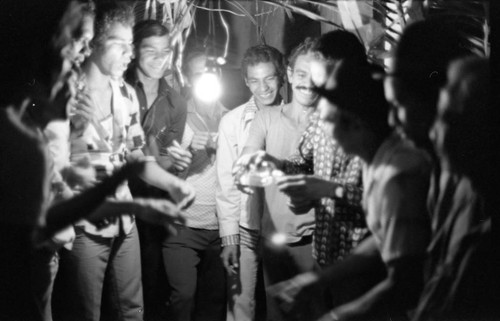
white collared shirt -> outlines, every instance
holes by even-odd
[[[235,108],[226,114],[222,119],[219,126],[219,134],[216,161],[217,180],[216,197],[216,202],[219,222],[220,236],[222,237],[239,234],[239,226],[252,230],[260,230],[260,220],[262,213],[262,202],[259,202],[259,195],[254,195],[250,196],[239,191],[236,187],[232,173],[232,167],[243,149],[248,138],[250,125],[254,118],[249,115],[252,111],[257,112],[258,108],[252,96],[248,102]]]

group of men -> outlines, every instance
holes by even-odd
[[[489,257],[483,246],[489,235],[489,214],[493,199],[481,182],[484,177],[457,160],[458,139],[442,128],[457,124],[448,118],[470,111],[466,105],[456,112],[446,100],[460,83],[460,71],[486,67],[474,60],[454,65],[437,109],[439,89],[446,84],[447,63],[465,53],[456,35],[435,21],[419,22],[405,31],[396,51],[395,63],[389,74],[369,63],[363,46],[353,33],[337,30],[315,39],[307,38],[293,50],[287,62],[277,49],[267,45],[252,46],[243,54],[241,74],[252,96],[246,103],[229,111],[218,101],[206,103],[193,96],[185,99],[171,87],[164,78],[173,56],[169,30],[156,20],[135,21],[132,9],[120,3],[103,4],[94,10],[93,5],[60,0],[42,23],[53,26],[37,42],[47,40],[27,69],[14,54],[5,55],[21,73],[7,69],[1,83],[13,92],[2,92],[2,146],[12,152],[9,159],[2,156],[2,211],[1,256],[12,265],[1,267],[1,320],[52,320],[52,304],[56,320],[153,320],[167,317],[176,320],[255,320],[260,265],[266,289],[265,312],[266,320],[335,320],[400,318],[429,319],[487,318],[493,315],[492,292],[466,294],[463,287],[471,285],[473,290],[493,288],[477,267]],[[275,170],[272,184],[256,189],[238,180],[242,172],[271,164]],[[201,51],[186,55],[185,68],[188,84],[195,85],[209,58]],[[280,94],[283,85],[291,86],[291,101],[286,104]],[[8,36],[18,48],[27,48],[27,44]],[[428,135],[437,113],[437,121],[432,131],[434,145]],[[14,17],[21,16],[15,6],[8,7]],[[434,46],[415,49],[416,44],[430,43]],[[168,300],[168,316],[161,314]],[[34,18],[39,7],[31,4]],[[492,272],[486,264],[486,277]]]

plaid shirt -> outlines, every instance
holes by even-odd
[[[322,198],[317,204],[315,209],[316,223],[313,241],[313,256],[321,266],[327,266],[343,259],[364,239],[368,232],[361,203],[362,195],[362,162],[359,158],[346,155],[337,143],[325,135],[321,126],[317,112],[311,116],[309,125],[303,134],[299,146],[299,151],[301,158],[293,157],[286,162],[285,171],[289,173],[313,173],[322,178],[333,182],[342,186],[345,191],[343,198]]]

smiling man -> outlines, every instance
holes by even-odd
[[[314,57],[312,49],[316,43],[315,39],[307,38],[293,50],[290,56],[287,71],[288,80],[292,89],[292,102],[275,108],[268,108],[260,110],[256,115],[251,125],[247,142],[237,163],[236,169],[248,166],[254,153],[260,150],[264,150],[268,153],[280,159],[288,158],[296,152],[300,138],[309,122],[309,117],[314,110],[318,95],[312,90],[313,86],[310,74],[310,65]],[[310,211],[303,215],[296,215],[286,206],[289,198],[278,190],[277,185],[272,185],[265,188],[264,193],[265,198],[261,226],[261,231],[264,244],[262,254],[265,286],[267,286],[294,276],[299,273],[311,270],[314,263],[312,256],[312,234],[314,230],[314,212]],[[284,318],[273,300],[267,300],[267,320],[283,320]],[[278,246],[272,244],[272,239],[277,237],[283,239],[283,243]]]
[[[181,142],[186,121],[186,102],[178,93],[169,86],[164,78],[165,72],[170,66],[172,54],[169,32],[166,27],[156,20],[145,20],[134,24],[134,44],[135,58],[132,62],[126,74],[126,79],[134,88],[137,94],[140,116],[140,122],[146,137],[152,137],[159,149],[162,161],[160,163],[165,170],[173,173],[177,173],[184,170],[191,162],[191,154],[187,151],[174,145],[174,141]],[[164,228],[138,220],[138,229],[141,241],[141,261],[143,272],[143,279],[145,310],[145,318],[149,319],[161,312],[165,305],[166,297],[166,286],[158,286],[166,283],[161,252],[161,243],[166,235]],[[134,197],[155,197],[170,199],[167,193],[154,187],[150,186],[140,179],[136,178],[129,181],[131,191]]]
[[[279,108],[281,98],[279,94],[279,90],[284,80],[285,68],[282,54],[275,48],[265,45],[258,45],[248,49],[243,57],[241,70],[246,83],[252,95],[249,101],[228,113],[222,118],[219,128],[219,138],[217,152],[217,181],[216,200],[220,235],[222,239],[223,250],[221,256],[225,267],[229,275],[230,286],[237,288],[236,284],[241,283],[241,292],[231,291],[228,295],[228,321],[234,320],[249,321],[254,319],[255,311],[255,289],[257,277],[258,259],[257,249],[259,240],[260,220],[262,213],[261,206],[258,198],[244,194],[237,190],[231,173],[233,164],[242,150],[248,138],[250,126],[258,110],[269,108]]]
[[[139,108],[135,91],[121,80],[131,60],[133,52],[133,30],[134,18],[132,9],[124,4],[111,3],[96,7],[95,35],[92,41],[93,52],[83,66],[85,89],[81,94],[72,119],[71,148],[71,162],[77,162],[89,157],[91,165],[97,170],[97,180],[103,179],[124,165],[126,161],[144,160],[142,149],[145,141],[144,134],[139,122]],[[73,320],[99,320],[105,279],[113,285],[110,287],[117,290],[110,293],[115,307],[113,311],[121,315],[114,320],[142,320],[143,305],[139,241],[133,212],[126,209],[117,216],[111,219],[94,222],[83,220],[75,224],[76,237],[72,251],[63,252],[61,270],[66,278],[64,284],[75,297],[67,306]],[[146,161],[141,177],[147,183],[168,192],[174,201],[181,205],[194,197],[194,191],[181,180],[166,172],[154,161]],[[132,199],[128,185],[123,183],[116,191],[113,199],[123,201]]]
[[[332,293],[340,292],[345,285],[350,289],[354,281],[367,281],[365,289],[321,316],[303,315],[303,320],[375,320],[401,316],[414,306],[421,290],[423,261],[430,236],[429,218],[424,204],[429,181],[430,161],[426,153],[416,148],[412,142],[393,132],[387,122],[389,108],[384,96],[382,83],[372,78],[372,66],[344,59],[333,67],[333,71],[315,72],[324,67],[313,68],[313,81],[322,94],[318,107],[321,119],[331,125],[323,129],[335,139],[347,154],[359,156],[364,162],[363,175],[363,207],[371,236],[365,239],[348,258],[321,271],[300,275],[273,288],[284,303],[283,307],[296,313],[304,313],[303,308],[307,307],[318,294],[322,287],[332,286]]]

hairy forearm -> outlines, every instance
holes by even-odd
[[[369,316],[374,317],[382,314],[403,313],[415,306],[420,292],[422,288],[422,276],[423,258],[412,257],[400,259],[396,262],[389,262],[387,276],[383,280],[357,299],[336,308],[333,312],[338,316],[340,320],[361,319],[365,319]]]
[[[321,282],[327,282],[333,285],[344,281],[348,278],[355,277],[367,273],[373,273],[382,272],[385,270],[385,266],[381,258],[373,236],[370,236],[360,244],[352,254],[344,260],[318,272]]]
[[[168,192],[179,182],[179,178],[170,173],[169,173],[164,170],[155,162],[146,162],[144,169],[140,176],[145,182],[151,185]]]
[[[106,197],[114,192],[119,184],[125,179],[130,168],[124,168],[115,174],[105,179],[99,184],[91,188],[86,190],[72,198],[60,202],[52,206],[47,212],[47,222],[45,232],[50,238],[53,234],[62,229],[89,215],[106,199]]]
[[[385,311],[384,307],[389,303],[392,296],[391,291],[392,293],[394,287],[391,279],[386,278],[362,296],[355,300],[339,306],[334,309],[333,313],[337,316],[339,320],[362,320],[368,317],[374,318]]]

